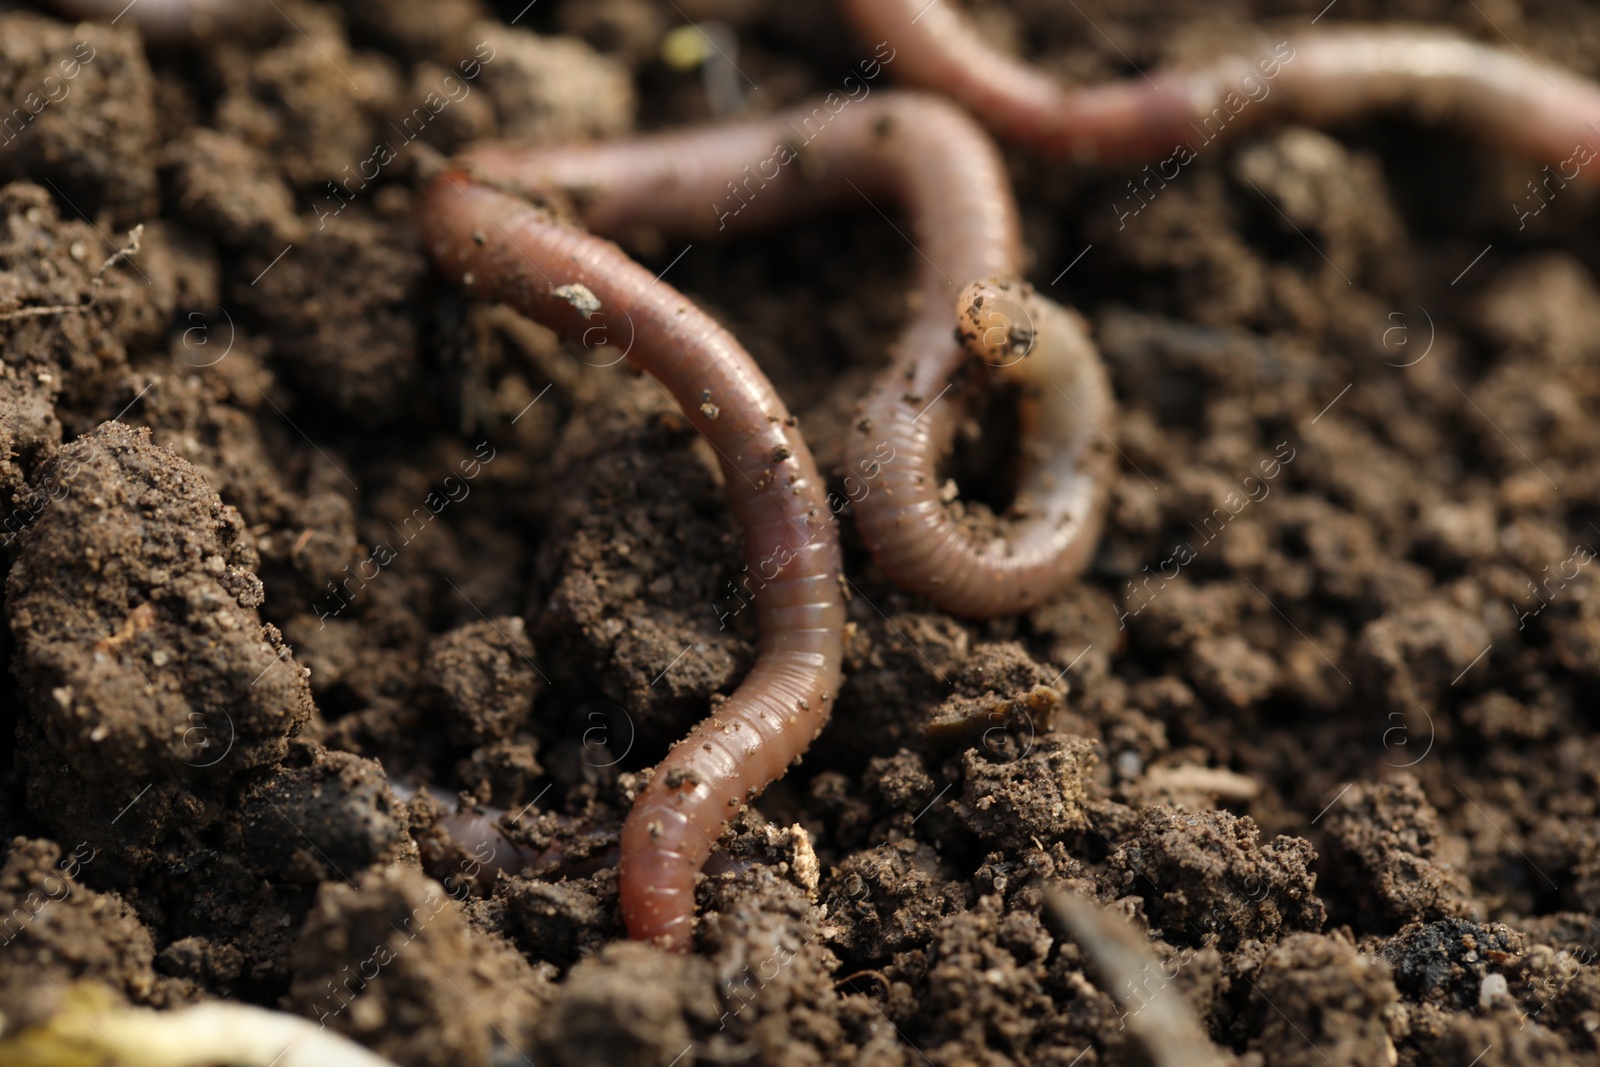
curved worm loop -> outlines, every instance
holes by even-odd
[[[1199,69],[1156,71],[1145,77],[1096,86],[1064,86],[1017,59],[989,47],[949,0],[838,0],[846,16],[867,40],[887,40],[897,50],[892,73],[905,83],[947,92],[1000,136],[1044,156],[1100,162],[1142,161],[1166,155],[1178,144],[1205,141],[1287,118],[1315,125],[1335,125],[1379,110],[1408,109],[1426,121],[1450,121],[1493,144],[1540,162],[1566,161],[1580,143],[1600,152],[1600,134],[1588,124],[1600,116],[1600,86],[1548,63],[1536,66],[1521,55],[1469,41],[1447,31],[1407,27],[1332,29],[1306,33],[1259,55],[1229,55]]]
[[[629,360],[664,384],[690,421],[718,451],[748,564],[765,582],[755,596],[761,635],[758,661],[741,686],[667,755],[623,824],[620,858],[620,902],[630,935],[685,952],[692,940],[695,877],[733,813],[783,773],[821,731],[839,689],[844,613],[838,540],[815,463],[770,383],[727,331],[614,245],[552,218],[550,212],[475,182],[459,170],[437,177],[421,197],[420,218],[425,241],[441,271],[481,298],[503,301],[570,338],[598,343],[597,329],[626,349]]]
[[[949,449],[958,423],[959,403],[947,396],[955,372],[971,357],[954,335],[952,315],[963,286],[974,280],[1020,274],[1019,223],[1003,163],[991,140],[969,117],[943,100],[915,93],[887,92],[834,107],[804,106],[764,119],[610,144],[531,150],[499,145],[477,146],[463,157],[475,175],[531,196],[564,198],[595,231],[616,235],[641,226],[699,235],[767,226],[838,204],[876,205],[878,196],[896,199],[910,218],[909,240],[917,251],[918,293],[892,365],[871,392],[845,450],[850,468],[880,479],[879,488],[856,504],[857,521],[867,544],[890,579],[956,614],[982,617],[1024,610],[1063,588],[1081,568],[1093,544],[1109,468],[1097,461],[1079,471],[1073,464],[1096,457],[1076,436],[1047,434],[1048,419],[1030,420],[1039,434],[1023,446],[1035,455],[1041,442],[1068,446],[1033,464],[1022,521],[998,541],[979,543],[954,520],[938,495],[937,463]],[[1097,356],[1074,326],[1058,347],[1076,353],[1062,384],[1079,410],[1069,412],[1072,427],[1110,411],[1105,390],[1079,396],[1074,382],[1094,389],[1104,384]],[[1042,315],[1041,337],[1053,330],[1054,315]]]
[[[1033,602],[1039,592],[1055,592],[1064,577],[1081,571],[1098,541],[1107,489],[1114,473],[1111,443],[1116,407],[1107,373],[1081,316],[1040,295],[1030,284],[993,277],[968,284],[957,301],[957,330],[966,351],[1022,387],[1019,409],[1023,454],[1017,494],[1011,510],[1015,520],[996,557],[968,559],[969,542],[955,538],[940,538],[931,566],[935,572],[956,576],[949,597],[977,607],[997,600],[1021,606]],[[1001,577],[998,586],[983,585],[997,573]]]

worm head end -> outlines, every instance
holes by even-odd
[[[1034,349],[1038,332],[1032,307],[1037,298],[1030,285],[1013,280],[990,278],[971,283],[964,288],[957,301],[957,338],[969,354],[996,368],[1009,367],[1026,358]]]

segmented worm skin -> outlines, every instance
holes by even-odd
[[[1075,573],[1084,566],[1098,539],[1106,489],[1114,474],[1114,454],[1107,431],[1115,422],[1115,401],[1107,374],[1083,319],[1014,278],[989,278],[969,283],[958,299],[957,333],[967,350],[1021,387],[1019,410],[1022,450],[1011,543],[1035,554],[1042,582]],[[960,566],[960,560],[941,565]]]
[[[1523,56],[1472,42],[1446,31],[1396,26],[1319,30],[1293,36],[1285,52],[1228,56],[1195,71],[1168,70],[1105,85],[1070,87],[985,44],[951,0],[838,0],[864,40],[888,40],[898,52],[890,72],[905,84],[938,89],[961,103],[998,135],[1044,156],[1102,162],[1140,161],[1166,156],[1177,144],[1237,133],[1288,117],[1318,126],[1340,123],[1380,110],[1405,109],[1428,121],[1450,121],[1495,145],[1544,163],[1567,159],[1579,143],[1600,150],[1600,135],[1587,124],[1600,118],[1600,86],[1545,62],[1536,67]],[[1229,121],[1207,130],[1203,122],[1220,108]],[[1238,110],[1223,105],[1230,93]]]
[[[532,196],[565,196],[589,228],[612,235],[645,226],[690,235],[754,229],[843,204],[860,205],[890,196],[905,209],[918,269],[917,292],[892,365],[868,396],[845,449],[851,471],[876,480],[877,488],[855,505],[858,527],[888,578],[955,614],[984,617],[1028,609],[1063,588],[1083,566],[1097,533],[1109,472],[1098,466],[1086,507],[1046,508],[1005,527],[1005,537],[980,543],[958,524],[940,498],[935,466],[950,447],[962,407],[949,392],[955,371],[971,359],[953,331],[961,288],[975,279],[1019,275],[1019,223],[1003,162],[987,134],[959,109],[936,97],[900,92],[880,92],[783,112],[764,119],[599,145],[529,150],[494,144],[475,147],[463,158],[474,173]],[[1057,480],[1061,495],[1079,494],[1086,483],[1070,477]],[[1110,413],[1099,395],[1083,398],[1082,408]],[[1047,504],[1047,481],[1035,482],[1037,502]],[[1082,357],[1099,363],[1090,347]],[[1063,471],[1058,462],[1040,468]]]
[[[623,824],[620,857],[620,903],[630,935],[685,952],[692,940],[695,877],[730,818],[797,759],[822,729],[839,689],[844,617],[838,536],[815,463],[783,404],[755,363],[727,331],[611,243],[556,219],[548,210],[476,182],[460,171],[447,171],[431,184],[420,201],[420,220],[426,244],[441,272],[480,298],[502,301],[568,337],[597,345],[600,330],[637,366],[657,378],[718,453],[749,567],[765,578],[755,600],[761,636],[757,661],[744,683],[665,757]]]

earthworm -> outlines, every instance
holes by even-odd
[[[849,468],[881,483],[854,505],[862,536],[890,580],[956,614],[985,617],[1027,609],[1063,588],[1083,566],[1094,544],[1110,472],[1102,443],[1113,404],[1105,376],[1079,322],[1025,287],[991,288],[989,302],[978,311],[960,288],[976,279],[1016,277],[1020,266],[1019,221],[1002,161],[987,134],[957,108],[929,95],[887,92],[871,99],[867,81],[845,79],[845,94],[758,120],[603,144],[531,150],[491,144],[471,148],[463,158],[475,174],[528,195],[569,200],[590,230],[617,236],[642,226],[696,236],[781,222],[829,207],[890,195],[905,207],[919,264],[915,309],[901,335],[896,358],[867,398],[845,448]],[[981,540],[956,519],[940,496],[936,465],[951,445],[961,406],[945,399],[954,375],[976,355],[1006,367],[1002,373],[1028,382],[1025,486],[1001,535]],[[953,329],[957,312],[986,317],[964,345]],[[979,352],[981,335],[995,339],[1004,357]]]
[[[124,0],[53,0],[54,6],[68,16],[79,19],[119,23],[125,15],[148,40],[166,44],[207,39],[224,30],[252,24],[261,18],[267,6],[260,0],[138,0],[134,4]]]
[[[1535,66],[1521,55],[1479,44],[1442,30],[1389,26],[1315,31],[1260,56],[1231,55],[1194,70],[1164,70],[1105,85],[1069,87],[984,43],[950,0],[838,0],[846,16],[866,40],[888,39],[897,51],[893,74],[908,85],[938,89],[958,101],[998,135],[1044,156],[1100,162],[1124,162],[1157,158],[1184,144],[1202,143],[1287,117],[1315,125],[1335,125],[1374,111],[1406,107],[1428,120],[1451,120],[1509,151],[1543,162],[1567,161],[1578,144],[1600,150],[1600,134],[1589,124],[1600,117],[1600,85],[1551,65]]]
[[[764,578],[756,603],[761,638],[755,667],[735,692],[668,752],[621,828],[619,897],[629,936],[686,952],[692,939],[695,879],[730,817],[787,769],[814,740],[829,716],[840,683],[844,613],[838,534],[815,463],[785,406],[750,356],[726,330],[614,245],[558,219],[551,211],[474,181],[463,171],[451,170],[437,177],[420,197],[419,214],[424,240],[440,271],[482,299],[500,300],[570,338],[594,343],[613,338],[635,366],[655,377],[719,454],[734,516],[742,530],[746,564]]]

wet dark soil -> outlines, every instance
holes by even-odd
[[[697,954],[679,959],[623,940],[608,849],[645,769],[748,670],[758,635],[727,594],[739,553],[712,455],[652,384],[503,310],[470,304],[429,271],[409,210],[428,162],[476,138],[601,136],[712,119],[731,105],[727,84],[662,62],[662,37],[689,19],[719,21],[738,43],[731,101],[755,113],[829,90],[870,51],[823,5],[714,0],[321,3],[281,0],[282,19],[200,45],[148,50],[135,34],[0,5],[0,102],[49,93],[49,104],[0,136],[0,419],[0,563],[5,566],[0,805],[0,1025],[11,1032],[60,1008],[55,988],[87,980],[138,1006],[233,998],[305,1014],[405,1064],[1113,1064],[1150,1062],[1149,1018],[1190,1013],[1226,1062],[1285,1065],[1593,1063],[1600,1054],[1600,733],[1600,568],[1600,259],[1590,187],[1529,200],[1538,171],[1457,135],[1384,119],[1329,133],[1288,127],[1201,149],[1177,181],[1136,200],[1126,173],[1046,163],[1010,151],[1037,286],[1091,319],[1123,405],[1120,478],[1098,555],[1078,588],[1025,617],[962,623],[887,585],[844,522],[852,600],[845,686],[832,722],[802,763],[743,815],[701,890]],[[824,467],[839,472],[841,433],[903,316],[914,254],[889,220],[867,209],[727,247],[629,234],[630,250],[734,329],[784,394]],[[1274,40],[1312,33],[1316,4],[983,0],[984,31],[1067,79],[1111,79],[1233,43],[1246,22]],[[1572,2],[1343,1],[1317,22],[1424,21],[1600,75],[1600,11]],[[1052,917],[1048,894],[1064,884],[1132,926],[1154,963],[1125,981]],[[539,863],[501,873],[445,832],[446,807],[427,792],[396,796],[391,779],[511,812],[501,825]],[[948,473],[989,505],[1013,451],[1003,404],[975,416]],[[137,254],[103,268],[140,224]]]

